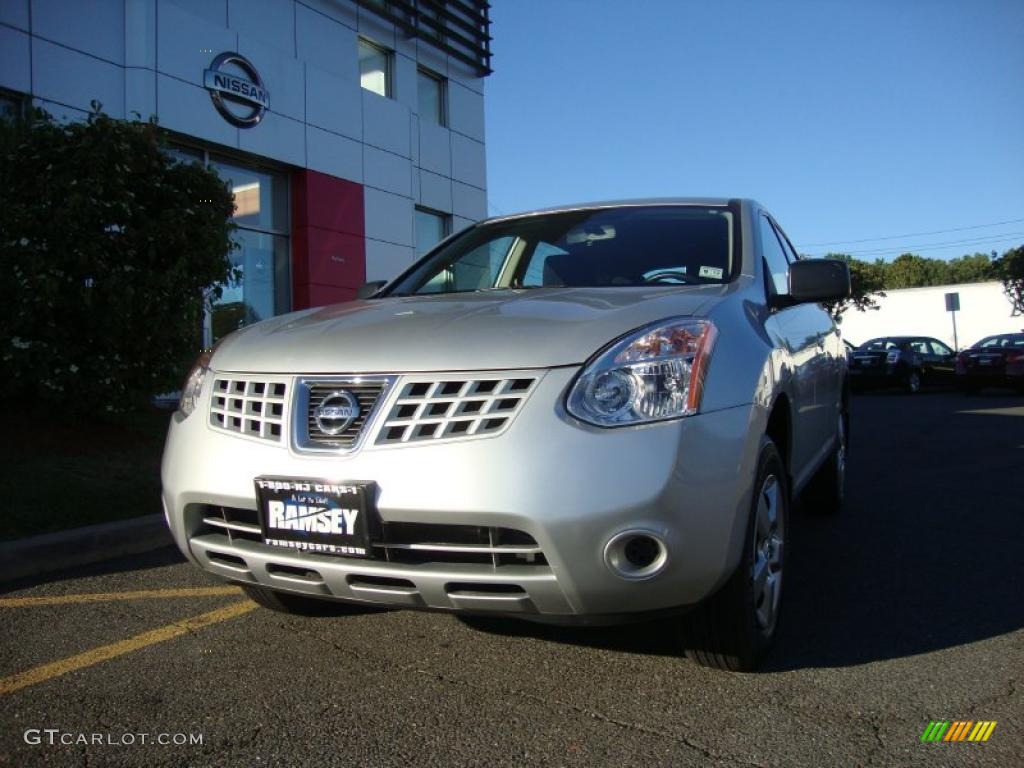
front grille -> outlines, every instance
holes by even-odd
[[[538,382],[536,377],[477,377],[466,379],[454,377],[430,381],[410,381],[404,384],[398,396],[391,405],[383,424],[378,431],[375,444],[386,445],[435,440],[464,438],[496,434],[506,429]]]
[[[543,552],[533,537],[524,532],[508,528],[465,525],[448,525],[396,522],[382,523],[381,541],[372,542],[376,554],[391,562],[407,564],[441,563],[445,564],[460,563],[488,564],[497,567],[504,565],[548,565]]]
[[[466,525],[447,525],[426,523],[384,522],[371,544],[376,559],[403,564],[484,564],[496,568],[507,565],[546,566],[547,560],[535,539],[525,532],[509,528]],[[243,541],[263,542],[257,511],[224,506],[206,505],[201,510],[202,527],[197,531],[198,536],[213,533],[227,536],[230,542]]]
[[[262,535],[257,511],[232,507],[207,505],[202,508],[202,522],[205,528],[204,533],[218,533],[227,535],[230,540],[244,540],[262,542]]]
[[[393,381],[393,377],[360,377],[340,378],[299,379],[297,389],[295,424],[295,435],[297,447],[308,451],[352,451],[359,442],[365,425],[370,422],[377,406]],[[338,434],[329,434],[321,428],[317,418],[317,410],[328,396],[337,392],[347,392],[355,398],[359,406],[359,414]]]
[[[285,402],[287,384],[246,377],[216,377],[214,381],[210,412],[210,424],[215,428],[266,440],[278,442],[282,440]]]

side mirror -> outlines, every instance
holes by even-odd
[[[357,290],[357,299],[366,299],[371,298],[377,294],[381,288],[382,288],[387,284],[387,280],[379,280],[377,281],[367,282]]]
[[[848,266],[845,261],[828,259],[803,259],[790,264],[788,274],[789,296],[794,303],[825,302],[840,300],[849,296],[851,292],[851,280]]]

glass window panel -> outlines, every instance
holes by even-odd
[[[544,285],[545,265],[549,256],[568,256],[567,251],[545,242],[539,242],[535,248],[527,269],[522,279],[522,285],[526,287],[540,287]]]
[[[418,114],[421,119],[442,125],[446,124],[444,112],[444,83],[442,79],[420,70],[418,74]]]
[[[272,235],[274,258],[274,288],[275,292],[274,307],[274,315],[284,314],[291,311],[291,286],[289,237]]]
[[[22,100],[6,94],[0,93],[0,118],[14,119],[22,115]]]
[[[415,218],[415,228],[417,256],[421,256],[446,237],[448,233],[448,216],[420,209],[416,209]]]
[[[781,295],[788,294],[788,270],[789,262],[772,225],[766,217],[760,215],[759,220],[762,248],[762,254],[772,279],[776,294]]]
[[[235,199],[235,209],[234,222],[241,226],[267,230],[288,231],[288,197],[286,176],[237,165],[221,160],[211,160],[211,167],[215,169],[221,177],[230,183]]]
[[[390,53],[386,50],[365,40],[360,39],[358,45],[358,51],[360,71],[360,80],[362,88],[377,93],[382,96],[390,97],[391,93],[390,84]]]
[[[214,342],[237,329],[288,310],[287,290],[288,248],[288,239],[282,236],[240,229],[235,232],[234,238],[240,247],[232,251],[231,260],[240,272],[239,278],[224,286],[221,297],[212,304],[212,333]]]
[[[198,163],[202,164],[204,161],[203,151],[187,147],[171,145],[165,148],[165,153],[180,163]]]
[[[789,261],[792,262],[799,260],[799,258],[788,239],[786,235],[776,223],[775,229],[779,240]]]
[[[450,264],[436,274],[416,292],[422,294],[480,290],[493,286],[513,246],[519,239],[512,236],[504,236],[487,242],[463,255],[458,261]]]
[[[535,286],[622,286],[724,282],[731,278],[732,214],[723,209],[676,206],[643,206],[573,211],[514,219],[470,228],[434,252],[432,258],[418,265],[393,289],[397,294],[444,290],[515,287],[523,280]],[[470,275],[485,272],[490,283],[482,284]],[[782,248],[774,241],[780,255]]]

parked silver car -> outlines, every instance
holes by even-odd
[[[242,586],[255,601],[278,610],[304,612],[335,602],[515,616],[556,622],[599,623],[681,613],[680,649],[699,662],[728,669],[751,669],[760,661],[777,630],[792,494],[813,490],[812,508],[834,512],[842,503],[848,423],[846,357],[837,328],[817,303],[848,294],[850,275],[842,262],[798,259],[781,229],[757,203],[747,200],[675,199],[584,205],[491,219],[452,236],[388,285],[370,285],[361,300],[277,317],[234,332],[192,369],[170,428],[163,463],[163,500],[171,532],[187,559]]]

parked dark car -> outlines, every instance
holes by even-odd
[[[967,393],[975,393],[985,386],[1011,387],[1024,394],[1024,332],[993,335],[986,337],[960,353],[956,362],[956,381],[958,388]]]
[[[956,356],[952,349],[936,338],[917,336],[894,336],[871,339],[856,349],[850,359],[850,381],[854,388],[862,389],[867,387],[900,386],[910,393],[916,393],[925,385],[952,384],[956,363]]]
[[[848,340],[844,339],[843,342],[844,346],[844,350],[847,358],[848,363],[850,363],[857,348],[857,347]]]

